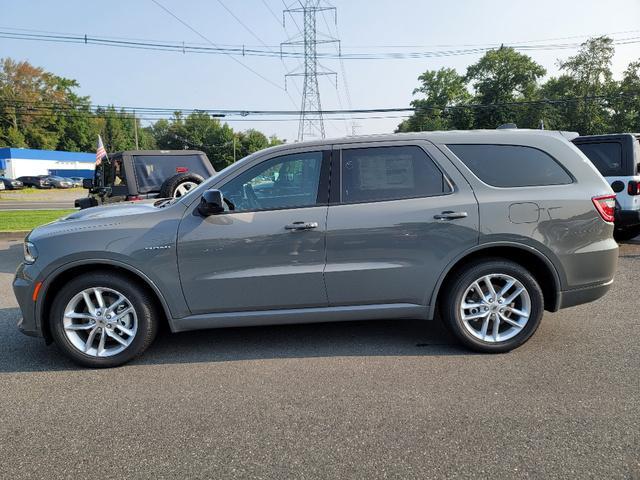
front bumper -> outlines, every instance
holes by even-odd
[[[13,290],[22,313],[22,317],[19,321],[17,326],[20,331],[26,335],[39,337],[43,336],[39,324],[36,319],[35,308],[35,303],[33,300],[33,294],[35,283],[25,272],[25,265],[21,263],[16,272],[13,282]]]

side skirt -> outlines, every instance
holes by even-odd
[[[410,319],[429,320],[428,314],[430,308],[422,305],[400,303],[402,304],[387,304],[329,307],[290,309],[259,311],[235,312],[193,315],[171,320],[171,331],[176,332],[203,329],[267,325],[273,325],[346,321],[361,320]]]

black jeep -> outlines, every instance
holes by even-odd
[[[95,168],[94,179],[84,179],[83,186],[89,190],[89,196],[75,201],[75,206],[82,209],[107,203],[155,198],[179,197],[216,172],[204,152],[191,150],[137,150],[119,152],[111,155]]]

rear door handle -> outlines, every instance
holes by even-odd
[[[318,227],[318,223],[316,222],[307,222],[297,221],[299,222],[294,222],[291,224],[285,225],[284,229],[289,230],[308,230],[313,229]]]
[[[440,220],[451,220],[465,218],[468,216],[467,212],[461,212],[445,211],[440,214],[438,214],[434,215],[434,218]]]

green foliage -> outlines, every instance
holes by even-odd
[[[160,120],[151,126],[148,131],[155,141],[157,148],[166,149],[197,149],[205,152],[216,170],[221,170],[235,161],[264,148],[282,143],[276,136],[268,138],[261,132],[251,129],[244,132],[235,132],[225,123],[221,123],[220,120],[202,112],[195,112],[184,118],[180,112],[176,112],[171,120]]]
[[[516,52],[513,48],[501,48],[487,52],[478,62],[468,67],[465,79],[471,84],[475,91],[474,102],[488,106],[488,108],[477,108],[474,113],[474,128],[494,128],[498,125],[511,122],[516,124],[520,118],[528,121],[526,113],[521,108],[508,105],[499,105],[512,103],[521,100],[531,99],[536,91],[538,80],[546,74],[546,70],[526,55]]]
[[[135,136],[137,126],[138,144],[140,149],[197,149],[205,152],[216,169],[222,169],[236,160],[256,151],[282,142],[275,137],[268,138],[263,134],[255,130],[236,132],[225,123],[202,112],[193,113],[185,118],[177,111],[170,120],[161,119],[144,128],[130,112],[118,111],[113,106],[92,111],[89,97],[80,97],[74,92],[79,86],[76,81],[57,76],[24,62],[16,62],[10,59],[2,59],[0,63],[0,146],[76,151],[95,151],[98,134],[102,136],[107,152],[136,149]]]
[[[587,134],[640,131],[640,60],[630,64],[619,82],[613,79],[611,65],[614,49],[612,40],[606,36],[587,40],[575,55],[559,62],[561,74],[540,83],[547,71],[528,56],[504,47],[487,52],[478,62],[469,66],[464,77],[451,69],[429,70],[418,77],[420,85],[413,93],[421,96],[410,103],[419,110],[398,126],[398,131],[438,130],[478,128],[495,128],[502,123],[514,123],[523,128],[538,128],[542,121],[547,129],[569,130]]]
[[[417,78],[422,84],[414,90],[413,95],[420,94],[424,96],[411,102],[412,107],[417,109],[415,115],[401,123],[397,130],[401,131],[440,130],[469,128],[471,119],[470,115],[465,110],[450,108],[451,106],[462,105],[469,102],[471,96],[466,88],[465,79],[452,68],[443,68],[436,71],[426,71]]]

